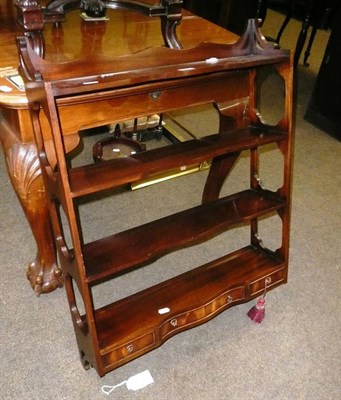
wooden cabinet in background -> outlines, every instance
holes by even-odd
[[[306,113],[305,118],[323,130],[336,137],[341,141],[341,51],[341,7],[339,7],[335,15],[334,22],[331,33],[320,69],[315,82],[313,91]]]

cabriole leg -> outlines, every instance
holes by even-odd
[[[63,285],[62,270],[57,266],[56,257],[56,253],[47,204],[46,195],[39,162],[36,147],[33,143],[23,143],[19,142],[11,131],[2,125],[2,144],[10,178],[15,191],[28,221],[37,245],[37,254],[35,258],[28,266],[27,276],[33,289],[38,296],[42,293],[48,293]]]

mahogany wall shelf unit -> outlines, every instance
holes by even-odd
[[[292,58],[289,52],[277,49],[265,41],[258,29],[256,20],[250,20],[243,36],[233,44],[205,43],[186,49],[161,47],[149,48],[134,54],[113,58],[99,56],[95,62],[83,59],[56,63],[41,58],[30,45],[29,37],[18,38],[22,77],[25,81],[33,126],[49,202],[49,208],[72,318],[82,363],[85,368],[94,367],[101,376],[159,346],[175,334],[203,323],[232,306],[250,300],[287,281],[290,209],[292,126]],[[82,224],[76,202],[85,196],[136,182],[167,170],[208,160],[213,160],[203,190],[202,203],[180,212],[88,243],[83,243]],[[202,104],[213,104],[219,115],[219,131],[196,140],[191,140],[122,158],[76,167],[70,165],[67,152],[67,138],[84,126],[88,128],[149,114],[162,113]],[[139,292],[99,308],[95,307],[93,287],[147,265],[152,274],[154,260],[183,247],[201,243],[237,225],[244,224],[250,228],[250,243],[238,250]],[[272,66],[284,82],[284,114],[278,124],[271,126],[262,123],[257,107],[256,79],[261,69]],[[259,175],[259,149],[268,144],[277,145],[283,157],[283,185],[274,191],[262,187]],[[220,196],[221,187],[242,151],[250,151],[249,188],[227,196]],[[275,250],[265,249],[258,232],[258,220],[274,214],[279,216],[281,223],[281,246]],[[67,244],[61,213],[65,214],[73,246]],[[65,120],[78,115],[73,131],[65,130]],[[48,120],[49,129],[41,129],[43,118]],[[76,287],[81,297],[82,307],[75,295]],[[236,107],[227,106],[235,101]]]

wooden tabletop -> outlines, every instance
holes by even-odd
[[[156,17],[147,17],[135,12],[119,10],[107,10],[108,21],[83,21],[78,10],[66,14],[66,21],[56,26],[52,24],[46,24],[43,32],[45,44],[45,59],[54,62],[70,61],[81,58],[93,59],[98,55],[109,55],[118,56],[132,54],[151,47],[164,47],[160,26],[160,19]],[[27,100],[24,92],[19,90],[4,77],[4,68],[11,67],[16,68],[18,64],[18,54],[15,40],[17,36],[22,36],[22,31],[16,20],[16,10],[14,4],[15,0],[0,0],[0,86],[10,87],[11,92],[0,91],[0,105],[5,107],[16,108],[26,107]],[[203,42],[224,43],[226,44],[235,42],[238,38],[236,35],[201,18],[184,11],[182,21],[177,30],[178,37],[184,48],[188,49],[194,47]]]

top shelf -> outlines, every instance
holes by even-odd
[[[254,67],[259,65],[280,63],[290,60],[290,51],[276,49],[273,43],[268,43],[258,29],[257,20],[249,20],[245,33],[233,44],[209,43],[202,43],[188,49],[172,49],[164,47],[152,47],[133,54],[118,56],[100,55],[96,56],[96,63],[91,62],[87,59],[79,59],[68,62],[50,62],[38,56],[30,45],[28,39],[24,37],[18,38],[18,44],[25,73],[25,79],[31,82],[50,82],[54,97],[64,96],[140,84],[200,75],[229,70]]]

